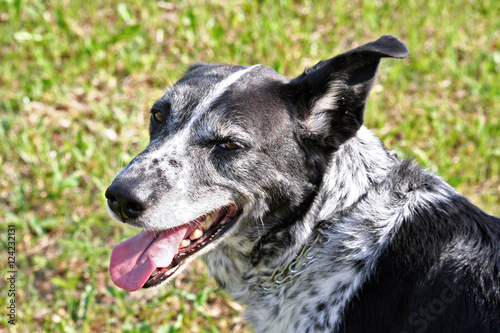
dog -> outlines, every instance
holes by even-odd
[[[379,39],[318,63],[294,79],[289,79],[262,65],[242,66],[197,63],[152,106],[149,145],[118,173],[105,193],[109,214],[117,220],[142,229],[139,234],[114,247],[110,261],[110,275],[116,285],[129,291],[157,286],[173,278],[195,258],[201,255],[214,279],[238,301],[246,305],[245,317],[258,332],[500,332],[500,219],[484,213],[439,177],[420,168],[411,161],[401,159],[363,125],[364,110],[381,58],[405,58],[409,56],[408,48],[395,36],[385,35]]]

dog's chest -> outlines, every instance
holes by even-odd
[[[293,279],[292,283],[266,295],[257,295],[250,298],[245,316],[258,332],[307,332],[330,332],[334,331],[340,320],[345,306],[363,279],[364,274],[353,267],[344,266],[342,270],[332,272],[328,270],[328,263],[319,261],[312,264],[305,272]]]
[[[211,273],[221,285],[229,291],[235,299],[247,305],[244,315],[257,332],[306,332],[308,328],[312,332],[332,332],[337,327],[344,309],[354,293],[366,276],[366,272],[347,258],[341,259],[337,257],[334,262],[321,254],[330,251],[323,249],[317,253],[318,257],[283,286],[278,283],[267,285],[264,291],[261,285],[273,271],[252,272],[251,268],[245,261],[244,256],[238,257],[233,251],[230,258],[221,251],[212,252],[205,259]],[[282,275],[277,281],[284,280]],[[337,269],[331,269],[334,264]]]

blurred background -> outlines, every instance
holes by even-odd
[[[20,332],[251,332],[240,316],[242,307],[232,301],[207,275],[201,262],[197,262],[173,282],[154,291],[129,293],[115,287],[108,275],[109,256],[114,245],[139,231],[112,220],[107,216],[103,194],[114,175],[148,144],[149,108],[183,73],[189,64],[198,61],[248,65],[258,63],[267,65],[290,77],[300,75],[305,67],[387,34],[395,34],[408,45],[412,55],[406,60],[383,60],[367,109],[366,123],[388,147],[438,173],[474,203],[491,214],[500,215],[500,1],[455,0],[451,1],[397,0],[281,1],[138,1],[0,0],[0,240],[2,244],[0,292],[0,331]],[[17,325],[8,325],[7,308],[7,225],[16,225],[16,283]]]

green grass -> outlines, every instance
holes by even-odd
[[[367,109],[366,123],[391,148],[438,173],[481,208],[495,215],[500,213],[500,32],[500,2],[492,0],[422,1],[412,0],[403,5],[398,1],[322,1],[200,2],[128,1],[0,0],[0,205],[1,243],[7,244],[6,224],[15,224],[17,231],[17,326],[9,325],[2,309],[0,324],[15,332],[246,332],[250,329],[239,318],[240,308],[215,286],[199,262],[170,285],[146,294],[130,294],[115,287],[108,276],[108,262],[113,245],[137,232],[111,220],[105,211],[103,193],[115,173],[147,144],[148,109],[166,88],[181,76],[187,65],[196,61],[267,65],[289,76],[299,75],[305,67],[388,33],[398,35],[408,46],[413,55],[407,60],[384,60]],[[1,287],[0,308],[6,309],[7,290]],[[8,271],[5,248],[0,266],[4,274]]]

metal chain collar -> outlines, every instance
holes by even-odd
[[[306,243],[291,263],[282,269],[276,269],[270,277],[263,282],[257,282],[249,289],[249,297],[253,291],[262,296],[277,292],[283,287],[292,283],[294,278],[304,272],[305,268],[318,259],[316,258],[317,250],[311,253],[313,246],[317,243],[321,243],[319,233],[316,238]]]

